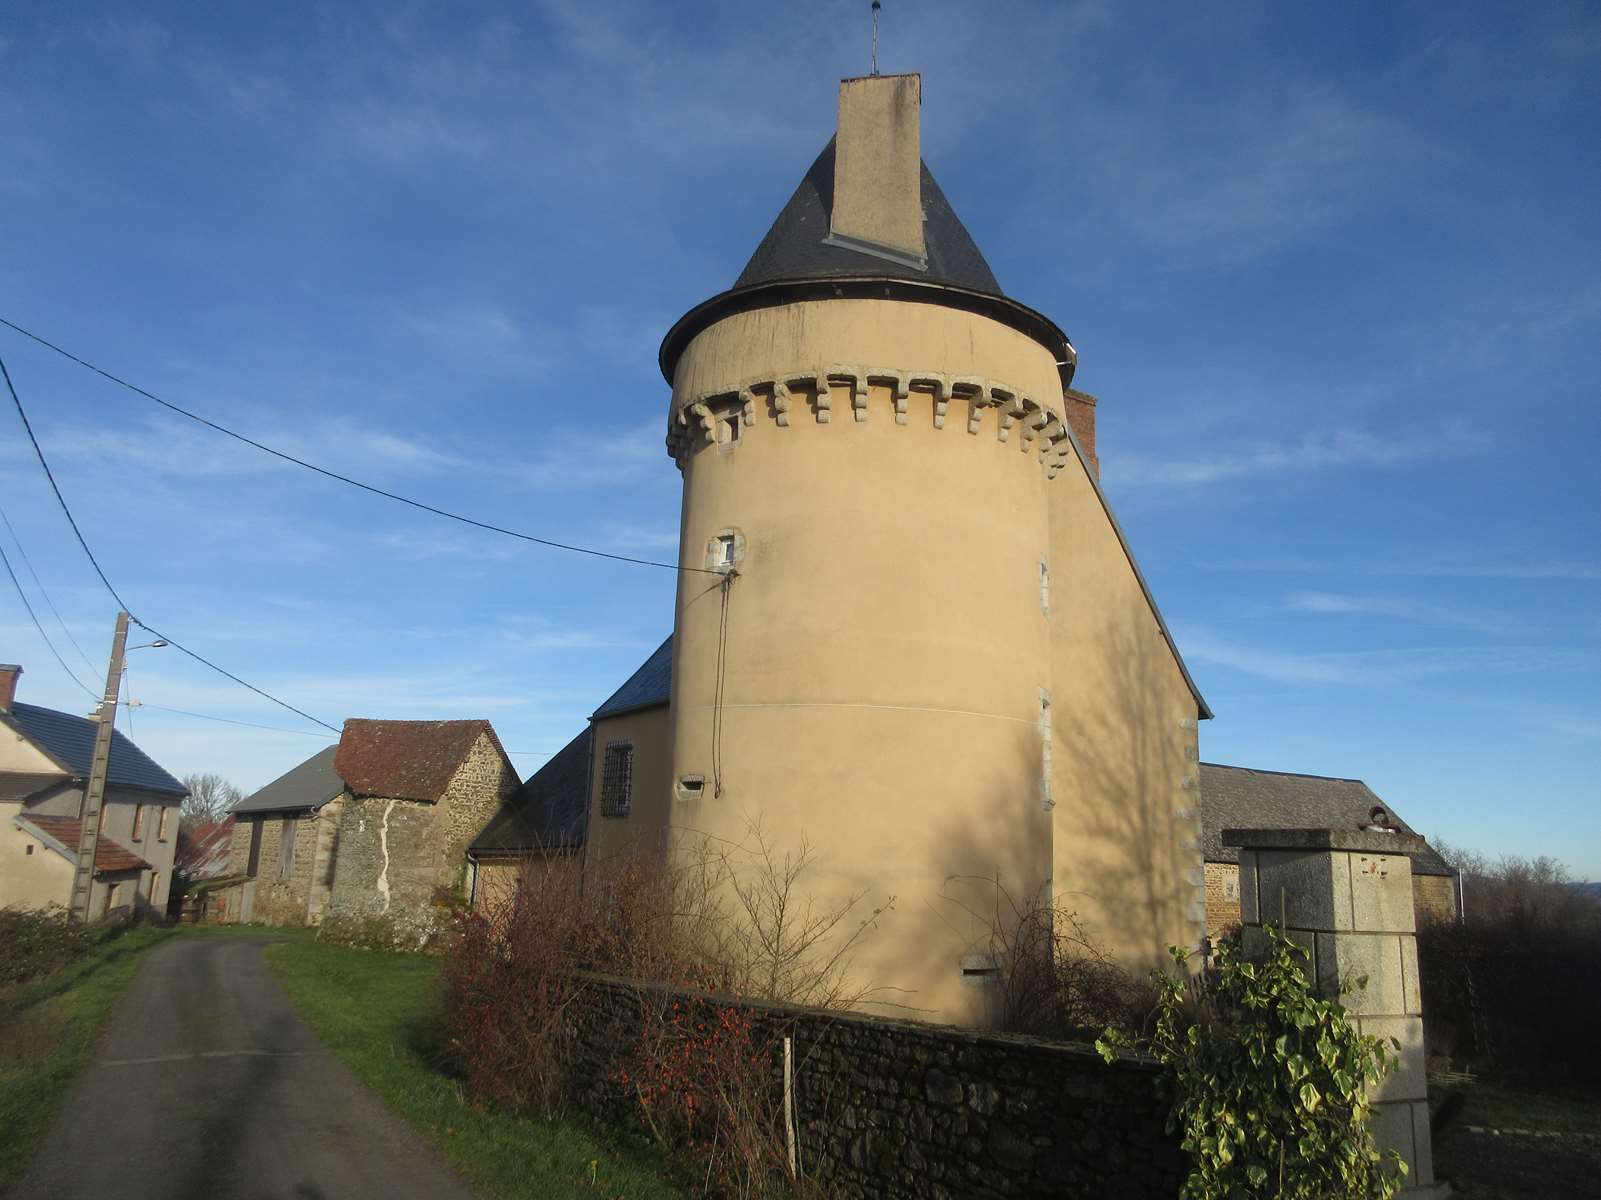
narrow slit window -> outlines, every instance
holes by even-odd
[[[135,841],[140,840],[143,834],[144,817],[145,805],[135,805],[131,837]]]
[[[731,567],[735,565],[736,557],[736,544],[734,535],[722,535],[717,540],[716,556],[718,566]]]
[[[678,780],[678,798],[685,801],[699,799],[704,793],[704,777],[699,775],[685,775]]]
[[[601,806],[602,817],[625,818],[629,816],[631,807],[632,765],[634,747],[629,743],[610,743],[606,746],[603,768]]]

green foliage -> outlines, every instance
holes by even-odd
[[[22,1173],[57,1112],[74,1077],[90,1061],[97,1037],[137,973],[144,953],[173,935],[170,930],[97,926],[86,931],[88,949],[57,970],[19,986],[0,988],[0,1193],[5,1193]],[[0,932],[0,944],[13,926],[9,912]]]
[[[683,1193],[669,1180],[659,1154],[582,1119],[550,1120],[517,1115],[468,1098],[460,1081],[441,1068],[445,1058],[440,959],[414,954],[360,952],[303,938],[275,944],[267,951],[269,967],[297,1011],[321,1041],[395,1113],[408,1122],[479,1194],[499,1200],[560,1200],[567,1197],[603,1197],[607,1200],[674,1200]]]
[[[1198,978],[1187,978],[1187,952],[1172,949],[1180,977],[1157,976],[1160,994],[1154,1031],[1147,1039],[1109,1028],[1096,1045],[1108,1062],[1122,1049],[1146,1049],[1167,1067],[1176,1089],[1168,1130],[1179,1134],[1193,1166],[1180,1195],[1185,1200],[1253,1200],[1272,1196],[1296,1200],[1388,1200],[1399,1190],[1407,1167],[1393,1151],[1381,1157],[1370,1132],[1370,1089],[1399,1063],[1380,1039],[1362,1036],[1341,1005],[1314,995],[1307,975],[1305,950],[1268,924],[1266,956],[1248,961],[1234,940],[1219,944],[1211,967]]]
[[[42,909],[0,908],[0,986],[15,984],[46,975],[68,962],[88,952],[102,936],[102,930],[69,920],[65,910],[55,907]]]

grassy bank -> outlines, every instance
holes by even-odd
[[[71,1080],[90,1059],[95,1040],[137,972],[143,953],[173,935],[168,929],[136,928],[112,935],[80,957],[46,977],[0,991],[0,1192],[4,1192],[21,1174],[56,1113]]]
[[[645,1149],[630,1147],[589,1125],[524,1118],[472,1106],[454,1080],[440,1070],[436,1025],[440,996],[439,962],[422,956],[351,950],[304,941],[271,946],[267,953],[272,970],[301,1017],[362,1083],[411,1125],[474,1187],[497,1198],[576,1197],[644,1198],[674,1197],[680,1194],[665,1178],[659,1159]]]

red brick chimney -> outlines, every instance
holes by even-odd
[[[1095,396],[1069,388],[1064,391],[1064,407],[1067,424],[1084,452],[1093,477],[1099,479],[1099,467],[1095,438],[1095,414],[1098,401]]]
[[[0,664],[0,711],[9,712],[14,700],[18,681],[23,669],[20,665],[10,664]]]

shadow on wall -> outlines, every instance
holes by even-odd
[[[1059,687],[1053,697],[1053,808],[1048,812],[1037,790],[1023,796],[990,786],[986,803],[965,811],[928,812],[935,864],[970,864],[985,859],[982,869],[952,870],[941,886],[926,896],[901,896],[898,909],[931,913],[959,949],[944,966],[974,990],[975,1019],[999,1013],[1000,1001],[983,998],[985,955],[1004,972],[1008,952],[1028,938],[1023,924],[1049,909],[1057,915],[1058,951],[1073,951],[1081,929],[1087,957],[1103,957],[1138,981],[1152,969],[1170,968],[1168,945],[1197,946],[1203,926],[1189,913],[1203,894],[1197,789],[1182,786],[1196,772],[1194,731],[1182,723],[1196,708],[1152,619],[1135,617],[1100,628],[1094,673],[1074,695]],[[888,978],[913,978],[929,970],[929,954],[942,951],[896,933],[900,923],[893,915],[878,936],[896,947],[878,960]]]

